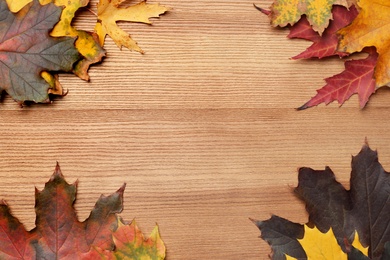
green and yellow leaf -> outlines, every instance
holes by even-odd
[[[329,22],[332,18],[332,8],[335,4],[344,6],[348,7],[350,4],[345,0],[275,0],[271,7],[271,14],[270,12],[271,24],[274,26],[279,26],[283,27],[288,25],[292,25],[299,21],[302,15],[306,15],[307,19],[312,26],[312,28],[320,34],[329,26]]]

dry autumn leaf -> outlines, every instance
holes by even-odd
[[[98,7],[98,22],[96,25],[95,30],[99,36],[100,43],[103,47],[106,35],[108,35],[112,38],[119,48],[125,47],[131,50],[134,50],[143,53],[142,49],[137,44],[131,37],[129,34],[120,29],[116,22],[121,21],[137,22],[151,24],[149,18],[158,17],[170,9],[158,4],[147,4],[145,0],[133,6],[122,8],[119,6],[126,0],[100,0]]]
[[[77,183],[71,185],[66,182],[58,166],[42,191],[36,190],[36,227],[30,231],[26,231],[23,225],[11,214],[10,209],[4,201],[0,204],[0,259],[119,259],[145,259],[165,259],[165,247],[159,235],[158,228],[154,229],[150,238],[145,240],[141,232],[134,223],[127,225],[116,215],[121,212],[123,207],[123,199],[124,185],[116,192],[109,196],[101,196],[95,205],[88,218],[83,222],[79,222],[73,205],[76,199]]]
[[[106,53],[102,46],[100,45],[98,37],[95,32],[90,32],[82,30],[78,30],[71,25],[73,19],[76,13],[79,9],[88,6],[89,0],[45,0],[54,3],[55,5],[64,7],[61,16],[60,20],[55,26],[49,35],[56,37],[64,36],[68,36],[77,37],[75,44],[77,49],[84,58],[75,64],[73,72],[82,79],[89,80],[88,70],[90,65],[101,61],[106,54]]]
[[[360,10],[358,15],[352,24],[342,29],[338,32],[340,36],[339,50],[350,53],[359,52],[364,48],[374,46],[379,54],[375,68],[375,72],[374,76],[376,81],[376,88],[380,87],[390,83],[390,34],[388,33],[390,29],[390,2],[387,0],[359,0],[358,3]]]
[[[299,111],[322,103],[328,104],[333,101],[337,100],[340,105],[350,98],[354,94],[358,94],[359,98],[360,107],[363,108],[369,100],[369,98],[376,90],[375,86],[374,71],[375,66],[378,56],[375,49],[371,48],[367,49],[368,57],[364,59],[345,61],[345,70],[341,73],[325,79],[327,84],[317,91],[317,95],[313,97],[305,104],[298,108]]]
[[[74,46],[74,38],[67,37],[57,38],[53,38],[49,36],[49,32],[54,25],[58,22],[61,12],[60,8],[52,4],[41,6],[37,0],[36,0],[22,8],[17,14],[10,12],[5,0],[0,0],[0,76],[0,91],[4,90],[9,94],[17,101],[21,103],[27,100],[37,102],[49,102],[48,89],[52,87],[41,76],[42,71],[71,71],[73,65],[79,58],[78,52]]]
[[[158,17],[169,9],[158,4],[146,4],[146,1],[126,8],[121,6],[126,0],[100,0],[97,7],[97,14],[92,9],[87,9],[96,15],[98,20],[94,32],[79,30],[72,26],[72,22],[79,10],[88,6],[90,0],[0,0],[0,27],[0,36],[4,40],[0,44],[0,71],[4,75],[0,79],[4,79],[3,85],[0,84],[0,91],[6,90],[16,101],[22,104],[26,101],[33,101],[37,103],[45,103],[50,101],[49,94],[58,95],[65,95],[57,75],[52,73],[63,71],[71,71],[82,79],[89,81],[88,71],[91,64],[100,62],[106,53],[102,46],[107,34],[111,36],[116,44],[120,47],[124,47],[144,53],[134,40],[126,33],[118,27],[117,22],[122,21],[138,22],[150,24],[149,18]],[[38,20],[44,20],[45,30],[40,27],[35,30],[33,16],[38,16]],[[53,4],[59,6],[53,16],[52,10],[46,12],[41,10],[53,9]],[[26,54],[30,57],[21,64],[22,57],[26,58]],[[30,24],[31,28],[24,30]],[[28,50],[28,53],[23,53],[23,50]],[[32,54],[31,50],[37,52]]]
[[[357,2],[349,1],[346,6],[352,5],[347,9],[334,3],[332,9],[333,19],[322,35],[318,34],[315,30],[314,26],[310,24],[304,15],[300,21],[289,27],[290,31],[289,38],[299,38],[313,41],[313,44],[306,50],[292,59],[321,58],[336,55],[342,57],[346,57],[350,54],[355,53],[369,53],[368,57],[360,60],[347,60],[345,63],[345,71],[332,77],[326,78],[327,84],[317,91],[317,95],[312,98],[302,106],[297,109],[300,110],[315,106],[321,103],[329,104],[329,103],[337,100],[340,106],[354,94],[358,94],[360,107],[365,107],[371,95],[375,92],[377,88],[390,84],[390,39],[386,29],[390,24],[390,20],[388,17],[390,13],[390,5],[387,1],[381,0],[370,1],[366,0],[361,0]],[[301,1],[294,1],[279,5],[279,1],[275,0],[274,5],[278,5],[283,10],[283,13],[295,13],[296,9],[300,9]],[[264,13],[272,18],[273,10],[269,11],[259,8]]]
[[[317,228],[321,233],[326,234],[331,228],[335,240],[342,251],[350,257],[360,257],[360,259],[388,259],[384,257],[390,256],[390,202],[389,198],[390,174],[384,170],[378,160],[377,153],[371,150],[368,146],[364,146],[358,155],[353,157],[350,186],[350,190],[346,190],[340,183],[336,181],[334,173],[327,167],[323,171],[306,168],[299,169],[299,184],[294,190],[296,195],[305,202],[309,218],[308,226]],[[315,254],[313,246],[303,246],[302,242],[308,234],[305,226],[276,216],[272,216],[269,220],[255,222],[261,231],[261,237],[269,243],[272,249],[272,259],[286,259],[286,255],[299,259],[307,259],[309,255]],[[306,242],[312,242],[314,238],[308,237]],[[318,238],[315,243],[322,243],[322,238]],[[360,244],[356,241],[356,232],[359,236],[358,240]],[[321,259],[315,257],[312,259]]]
[[[316,32],[313,29],[305,17],[304,17],[290,29],[290,33],[288,34],[288,38],[294,38],[305,39],[313,42],[313,44],[302,53],[293,57],[292,59],[322,58],[331,56],[336,55],[343,57],[348,54],[344,52],[337,51],[338,43],[338,37],[336,33],[338,30],[350,24],[357,15],[358,14],[357,9],[353,6],[348,10],[347,8],[340,6],[334,6],[332,10],[333,20],[330,21],[329,25],[321,36]]]
[[[338,244],[331,227],[326,233],[322,233],[317,227],[311,228],[304,224],[304,236],[302,239],[298,239],[298,241],[304,250],[307,256],[307,259],[320,260],[330,260],[328,259],[347,260],[348,258],[348,254],[342,251],[341,247]],[[355,233],[355,237],[353,241],[352,245],[356,251],[365,256],[369,255],[368,254],[368,248],[364,248],[359,241],[359,237],[357,233]],[[287,260],[290,259],[298,259],[285,254]]]
[[[321,35],[328,26],[329,22],[332,18],[332,12],[331,12],[333,5],[341,5],[347,7],[350,5],[347,0],[330,0],[326,1],[306,0],[275,0],[270,9],[270,18],[272,26],[278,26],[283,27],[289,25],[293,25],[300,20],[302,15],[306,15],[306,17],[313,29]]]

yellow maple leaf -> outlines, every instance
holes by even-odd
[[[331,227],[326,233],[323,233],[316,228],[318,227],[310,228],[306,224],[304,227],[304,235],[303,239],[297,239],[302,246],[307,255],[308,259],[336,259],[343,260],[343,259],[347,260],[347,253],[343,252],[337,241],[332,229]]]
[[[325,233],[320,232],[317,227],[311,228],[304,224],[304,237],[298,240],[305,252],[308,260],[318,260],[322,259],[326,260],[331,259],[345,260],[349,258],[346,253],[342,251],[331,228]],[[358,234],[359,233],[355,232],[354,242],[353,240],[352,246],[361,251],[364,255],[368,256],[368,247],[366,248],[361,245]],[[293,260],[297,258],[295,258],[285,254],[287,260]]]
[[[62,12],[60,20],[55,26],[51,32],[50,36],[57,37],[66,36],[77,37],[75,44],[76,47],[79,52],[84,58],[74,65],[74,73],[81,78],[85,80],[89,80],[89,76],[87,72],[91,64],[99,62],[105,56],[105,52],[98,40],[98,36],[93,33],[81,30],[78,30],[71,25],[72,20],[79,9],[88,5],[89,0],[41,0],[41,4],[43,1],[48,2],[52,2],[58,6],[63,6],[64,8]]]
[[[130,36],[129,34],[120,29],[116,22],[121,21],[137,22],[151,24],[149,18],[153,17],[157,17],[169,10],[168,8],[158,4],[147,4],[146,1],[141,2],[135,5],[124,8],[118,7],[126,0],[101,0],[98,4],[98,22],[96,25],[95,30],[99,36],[100,43],[103,47],[106,35],[108,35],[112,38],[119,48],[124,46],[131,50],[134,50],[143,53],[142,49],[137,44]]]
[[[390,82],[390,36],[389,32],[390,28],[390,0],[359,0],[357,4],[360,8],[360,12],[353,22],[348,26],[339,31],[340,38],[338,50],[350,53],[359,52],[365,47],[375,46],[378,53],[379,54],[375,69],[374,76],[377,88],[386,85]]]
[[[307,18],[313,29],[321,34],[327,28],[329,24],[329,20],[332,19],[332,8],[334,4],[341,5],[347,7],[351,5],[350,0],[275,0],[271,7],[271,14],[270,12],[271,24],[274,26],[279,26],[283,27],[289,24],[292,25],[299,21],[302,15],[305,14]]]

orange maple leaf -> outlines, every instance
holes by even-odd
[[[340,39],[338,50],[350,53],[359,52],[365,47],[374,46],[379,54],[375,69],[374,76],[377,88],[386,85],[390,82],[390,34],[388,33],[390,29],[390,1],[386,0],[361,0],[357,3],[360,8],[360,12],[353,22],[348,26],[339,31]]]

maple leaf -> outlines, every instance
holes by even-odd
[[[305,104],[298,108],[299,111],[322,103],[328,104],[333,101],[337,100],[340,105],[350,98],[354,94],[358,93],[360,106],[362,109],[369,100],[369,98],[376,90],[375,86],[374,71],[378,56],[375,49],[371,48],[366,50],[369,54],[367,58],[356,60],[350,60],[345,62],[345,70],[341,73],[325,79],[327,84],[317,91],[317,95],[313,97]]]
[[[16,101],[23,102],[27,100],[38,102],[48,102],[48,90],[50,86],[41,76],[41,72],[46,71],[71,71],[74,62],[78,61],[79,55],[74,46],[75,39],[69,37],[57,38],[53,38],[49,36],[49,32],[54,25],[58,22],[62,9],[52,4],[41,6],[37,0],[36,0],[22,8],[17,14],[13,14],[9,10],[5,0],[0,0],[0,81],[0,91],[4,90],[13,97]]]
[[[78,30],[70,25],[74,17],[76,12],[82,7],[86,7],[90,0],[48,0],[48,2],[53,2],[55,5],[64,7],[60,20],[55,26],[49,35],[56,37],[64,36],[68,36],[77,37],[75,44],[76,48],[83,57],[83,59],[77,62],[74,67],[74,73],[82,79],[89,80],[89,76],[87,72],[91,64],[93,64],[101,61],[106,54],[105,50],[103,48],[100,44],[98,35],[95,33],[82,30]]]
[[[348,53],[359,52],[365,47],[374,46],[379,54],[375,69],[374,77],[376,81],[376,87],[384,86],[390,82],[390,36],[388,32],[390,29],[390,2],[387,0],[359,0],[357,4],[359,6],[360,10],[358,15],[350,25],[342,29],[338,32],[340,36],[339,51],[348,52]]]
[[[307,255],[308,259],[337,259],[341,260],[343,259],[347,260],[347,254],[342,251],[340,246],[339,246],[331,228],[325,233],[320,232],[316,227],[310,228],[306,225],[304,225],[304,238],[298,240],[304,249]]]
[[[127,225],[124,224],[120,218],[118,224],[118,228],[113,234],[113,239],[116,246],[115,250],[111,254],[117,259],[145,259],[145,256],[148,256],[152,259],[165,259],[165,247],[159,235],[158,226],[155,227],[148,239],[144,238],[143,234],[136,224],[135,220],[132,221],[131,224]]]
[[[347,253],[343,252],[341,248],[338,244],[331,228],[325,233],[320,232],[317,227],[310,228],[310,227],[304,224],[304,237],[298,240],[304,250],[306,254],[305,258],[310,259],[322,259],[326,260],[331,259],[346,260],[352,257],[362,259],[366,259],[368,254],[368,248],[364,248],[359,241],[359,237],[357,233],[355,233],[355,237],[352,244],[351,253]],[[289,260],[298,259],[285,254],[286,259]]]
[[[158,233],[158,229],[154,230],[150,239],[141,244],[138,238],[144,241],[142,233],[135,227],[135,223],[131,225],[124,225],[122,221],[118,221],[117,213],[121,212],[123,207],[123,199],[124,185],[116,192],[108,196],[101,196],[95,205],[88,218],[83,222],[78,221],[77,215],[73,206],[76,198],[77,184],[68,184],[65,180],[57,163],[56,169],[42,191],[36,190],[36,227],[30,231],[26,231],[22,224],[12,215],[8,206],[4,201],[0,205],[0,259],[107,259],[107,256],[114,256],[118,251],[141,253],[146,257],[159,256],[162,260],[165,256],[165,247]],[[123,245],[122,236],[129,238],[130,244]]]
[[[302,15],[306,15],[308,21],[314,30],[321,35],[328,26],[329,22],[332,18],[332,14],[331,10],[333,5],[341,5],[347,7],[351,4],[344,0],[329,0],[325,1],[311,0],[275,0],[271,6],[269,15],[272,25],[276,27],[277,26],[283,27],[289,25],[293,25],[300,20]]]
[[[154,17],[158,17],[169,9],[158,4],[147,4],[145,0],[135,5],[124,8],[118,7],[126,0],[101,0],[98,4],[98,21],[96,25],[95,30],[99,36],[100,43],[103,47],[107,33],[111,37],[119,48],[125,47],[131,50],[134,50],[143,53],[142,49],[137,44],[127,33],[120,29],[116,22],[121,21],[137,22],[151,24],[149,18]]]
[[[296,38],[305,39],[314,42],[309,48],[300,54],[292,58],[295,59],[303,59],[316,57],[317,58],[322,58],[331,56],[336,55],[343,57],[347,55],[347,53],[337,51],[338,43],[338,35],[335,33],[340,29],[351,23],[352,21],[358,14],[357,9],[353,6],[348,10],[347,8],[337,5],[332,8],[333,20],[330,21],[329,25],[321,36],[316,32],[312,28],[305,16],[300,19],[298,23],[294,24],[290,29],[289,38]]]
[[[328,166],[323,171],[306,168],[299,169],[299,184],[294,190],[296,195],[305,202],[309,218],[308,226],[316,226],[321,233],[327,233],[331,227],[338,244],[345,253],[357,255],[364,255],[361,251],[368,247],[368,258],[373,259],[379,259],[389,254],[390,240],[390,202],[389,198],[390,190],[390,174],[386,172],[378,161],[377,153],[372,150],[367,146],[363,146],[359,154],[352,158],[352,168],[350,184],[350,190],[346,190],[335,178],[334,174]],[[299,242],[306,234],[304,226],[273,215],[269,220],[255,222],[261,231],[261,236],[272,246],[274,259],[285,259],[285,254],[298,259],[306,259],[307,253]],[[359,236],[360,246],[356,242],[356,232]]]

